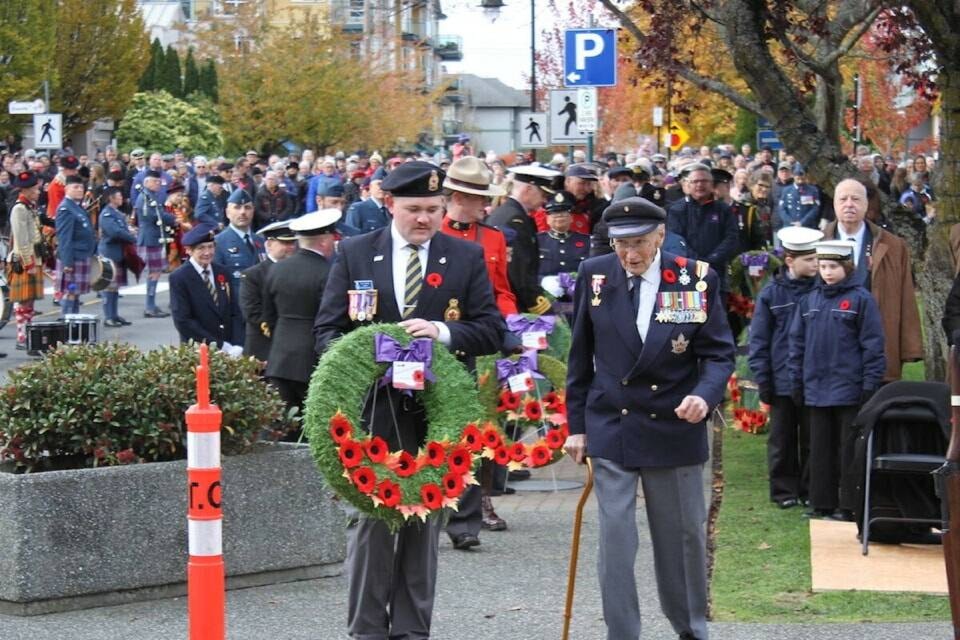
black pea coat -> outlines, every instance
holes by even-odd
[[[262,332],[261,325],[264,321],[263,312],[266,276],[275,263],[268,258],[261,262],[241,272],[241,285],[239,293],[239,304],[245,324],[244,356],[252,356],[261,361],[267,361],[270,351],[271,339]]]
[[[174,323],[180,335],[181,342],[192,340],[196,342],[206,342],[220,347],[225,342],[236,343],[233,333],[233,306],[229,298],[236,293],[231,289],[229,275],[225,269],[215,264],[211,265],[213,280],[217,289],[217,301],[214,300],[202,278],[189,260],[183,264],[169,276],[170,307]]]
[[[502,231],[510,229],[517,233],[510,245],[512,249],[512,256],[508,266],[508,280],[516,296],[519,310],[525,312],[538,306],[538,297],[543,295],[538,279],[539,267],[539,253],[536,224],[519,202],[513,198],[509,198],[492,211],[486,222]]]

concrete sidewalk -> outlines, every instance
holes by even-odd
[[[444,534],[441,544],[440,571],[432,637],[441,640],[557,640],[561,634],[573,516],[580,489],[552,493],[523,491],[495,499],[498,512],[509,521],[509,531],[481,534],[482,545],[469,553],[453,550]],[[231,591],[228,595],[228,637],[232,640],[329,640],[344,638],[346,582],[340,577]],[[0,616],[0,640],[129,640],[169,640],[186,637],[186,604],[183,598],[157,601],[27,618]],[[926,624],[845,624],[789,625],[714,623],[710,625],[714,640],[780,640],[869,638],[879,640],[950,638],[951,626],[947,622]],[[570,637],[575,640],[601,640],[605,638],[596,574],[597,521],[595,502],[591,499],[585,512],[576,598]],[[641,606],[644,616],[644,639],[676,638],[659,611],[649,539],[642,537],[647,528],[643,509],[637,511],[642,540],[637,564]],[[555,469],[540,470],[536,475],[546,481],[555,470],[559,479],[583,479],[583,469],[563,460]]]

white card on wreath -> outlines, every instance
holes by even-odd
[[[530,331],[522,333],[522,346],[526,349],[544,350],[548,347],[546,335],[547,335],[545,331]]]
[[[763,267],[759,265],[750,265],[748,269],[748,273],[750,277],[758,277],[758,278],[763,276]]]
[[[508,384],[511,392],[518,393],[524,393],[530,391],[534,386],[534,381],[531,373],[528,371],[519,374],[513,375],[508,378]]]
[[[420,362],[397,361],[393,363],[392,383],[394,388],[405,390],[424,390],[424,380],[425,364]]]

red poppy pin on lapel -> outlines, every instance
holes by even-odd
[[[430,286],[437,288],[443,283],[443,277],[438,272],[433,272],[428,274],[426,278],[426,283]]]

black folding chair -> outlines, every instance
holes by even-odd
[[[862,408],[857,419],[865,444],[862,526],[862,554],[867,556],[872,524],[879,522],[913,523],[938,526],[943,523],[937,515],[937,501],[930,474],[943,465],[950,430],[949,417],[950,394],[947,385],[935,382],[914,382],[898,381],[885,386]],[[923,497],[911,506],[913,513],[872,513],[872,507],[874,478],[875,474],[885,474],[892,483],[912,482]]]

